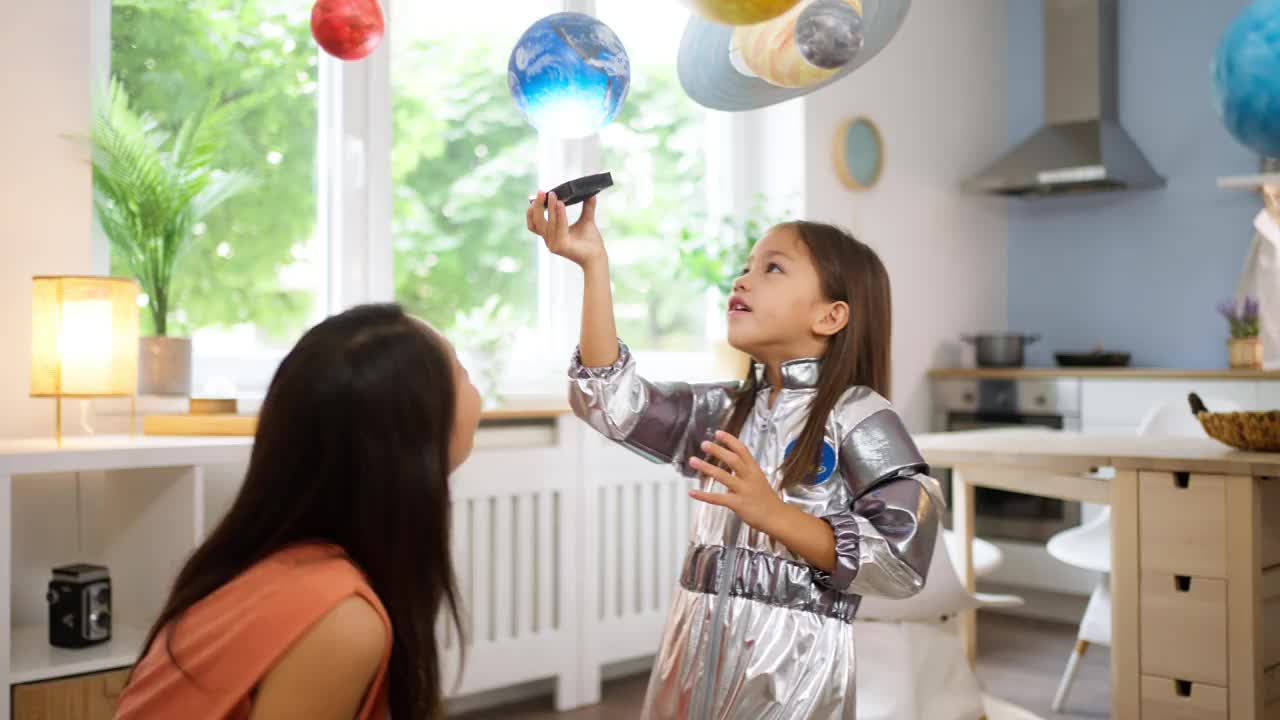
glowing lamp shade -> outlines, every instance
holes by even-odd
[[[32,343],[30,396],[35,397],[95,397],[132,396],[136,393],[138,369],[138,285],[130,278],[45,276],[33,278]]]

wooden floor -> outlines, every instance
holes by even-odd
[[[1098,719],[1110,717],[1110,656],[1108,647],[1091,646],[1078,666],[1078,672],[1061,714],[1052,713],[1050,705],[1075,640],[1076,627],[996,614],[984,614],[979,619],[979,675],[987,692],[1028,710],[1044,718]]]
[[[979,674],[987,692],[1049,719],[1093,720],[1109,717],[1110,692],[1108,648],[1093,646],[1080,664],[1077,678],[1062,714],[1051,713],[1049,706],[1075,638],[1075,627],[996,614],[983,614],[979,623]],[[601,704],[563,713],[553,712],[550,697],[458,716],[470,720],[629,720],[638,717],[647,682],[647,675],[638,675],[607,682]]]

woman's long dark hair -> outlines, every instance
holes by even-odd
[[[196,603],[265,557],[296,542],[319,541],[339,545],[363,572],[389,614],[394,635],[389,670],[389,701],[393,718],[442,717],[441,665],[434,632],[438,612],[446,604],[461,638],[457,595],[450,551],[449,447],[456,397],[452,356],[441,338],[393,304],[356,307],[325,320],[306,333],[278,367],[261,409],[252,454],[243,485],[228,513],[182,568],[159,618],[149,632],[143,651],[162,633],[171,660],[182,667],[173,653],[172,636],[183,614]]]
[[[831,337],[822,361],[816,392],[794,451],[784,460],[782,489],[800,485],[819,462],[827,419],[842,394],[852,386],[866,386],[888,399],[890,387],[891,291],[887,272],[874,250],[838,227],[821,223],[794,221],[777,226],[774,230],[788,228],[795,231],[807,249],[819,277],[821,292],[828,301],[843,301],[849,305],[849,318],[845,327]],[[759,388],[754,371],[750,368],[725,424],[725,430],[735,436],[739,434],[753,407]]]

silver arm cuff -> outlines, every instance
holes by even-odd
[[[582,365],[580,351],[575,349],[569,370],[569,402],[576,415],[601,434],[654,462],[671,464],[688,477],[695,474],[686,461],[706,436],[719,426],[732,403],[738,383],[692,385],[684,382],[651,382],[637,374],[635,361],[626,345],[619,341],[619,357],[612,365],[596,369]]]
[[[860,562],[860,533],[857,520],[850,511],[821,518],[831,526],[835,537],[836,564],[834,571],[830,573],[815,567],[813,571],[813,580],[822,587],[842,591],[848,587],[858,573]]]
[[[886,481],[856,500],[850,510],[823,518],[832,526],[836,543],[836,569],[830,574],[815,569],[814,580],[825,587],[842,592],[861,595],[869,594],[898,599],[912,596],[924,587],[938,529],[937,507],[926,476],[907,475]]]
[[[887,408],[878,410],[861,420],[849,430],[841,444],[841,455],[840,460],[844,475],[854,497],[859,496],[887,478],[913,473],[927,475],[929,468],[897,413]]]

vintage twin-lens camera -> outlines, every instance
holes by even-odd
[[[49,610],[49,641],[51,645],[67,648],[80,648],[108,641],[111,636],[111,586],[107,567],[87,564],[74,564],[54,568],[47,595]]]

